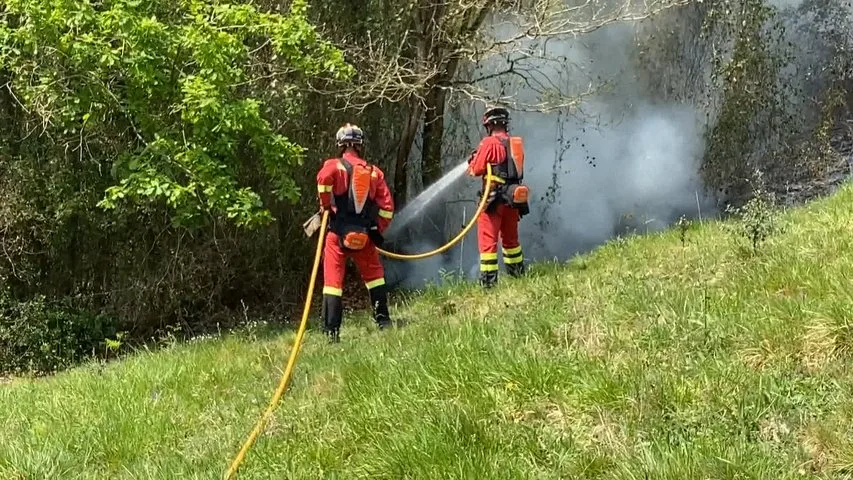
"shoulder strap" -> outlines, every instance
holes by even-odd
[[[352,190],[353,165],[342,157],[338,159],[339,164],[346,173],[347,177],[346,178],[347,190],[341,197],[346,197],[346,206],[340,204],[338,208],[343,208],[349,212],[354,212],[355,207],[351,190]]]
[[[518,180],[519,174],[516,166],[514,157],[512,155],[509,138],[501,138],[500,140],[504,148],[506,153],[506,157],[505,161],[506,165],[507,179],[510,180]]]
[[[347,211],[357,215],[368,214],[369,210],[365,210],[365,206],[369,207],[371,203],[370,195],[372,184],[374,166],[368,163],[358,169],[364,171],[367,177],[362,177],[363,173],[356,179],[356,166],[355,166],[341,157],[340,162],[347,174],[347,190],[346,194]]]

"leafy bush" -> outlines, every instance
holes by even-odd
[[[111,159],[116,184],[110,186],[100,206],[114,209],[126,199],[141,204],[153,201],[168,205],[175,213],[175,221],[195,225],[212,215],[225,217],[242,226],[272,221],[257,192],[240,181],[241,167],[263,171],[275,197],[295,203],[301,193],[290,173],[302,160],[303,148],[275,129],[269,120],[262,96],[261,78],[271,78],[289,114],[301,115],[303,106],[295,87],[311,77],[344,78],[353,71],[343,60],[342,52],[323,40],[307,20],[307,2],[295,0],[285,15],[265,13],[250,5],[235,2],[173,1],[156,0],[148,2],[116,0],[96,5],[84,0],[9,1],[0,20],[0,63],[8,72],[8,86],[27,111],[19,118],[30,125],[42,123],[54,142],[39,137],[39,144],[80,151],[75,161],[88,158],[95,162]]]
[[[736,216],[740,220],[730,226],[731,231],[748,242],[748,247],[752,254],[756,254],[763,243],[769,238],[780,231],[777,221],[777,213],[774,209],[775,197],[772,192],[767,192],[757,188],[750,199],[741,207],[728,207],[726,212]]]
[[[4,293],[0,293],[0,374],[21,373],[44,374],[68,367],[95,356],[116,349],[116,323],[108,316],[91,314],[76,308],[70,300],[50,302],[41,296],[25,301],[19,301]]]
[[[333,134],[319,132],[316,123],[335,125],[311,91],[353,73],[340,50],[324,39],[308,20],[309,2],[298,0],[261,6],[237,0],[210,1],[202,0],[9,0],[0,2],[0,283],[18,298],[86,298],[86,310],[106,313],[129,324],[130,338],[148,340],[159,331],[179,325],[194,336],[236,312],[244,300],[254,312],[286,310],[301,297],[307,264],[302,258],[314,248],[288,230],[315,209],[313,168],[298,168],[308,155],[303,145],[314,147]]]

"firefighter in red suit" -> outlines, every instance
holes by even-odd
[[[373,311],[373,317],[380,330],[391,326],[383,266],[380,262],[377,246],[382,247],[382,234],[389,225],[394,213],[393,199],[381,169],[366,162],[360,155],[365,140],[363,132],[358,126],[347,124],[336,133],[336,143],[340,150],[340,157],[326,160],[316,177],[321,210],[331,210],[328,230],[325,241],[323,260],[323,277],[324,283],[322,313],[324,331],[332,342],[338,342],[343,313],[342,297],[346,262],[348,258],[352,258],[369,292]]]
[[[486,207],[478,219],[478,243],[480,258],[480,283],[487,289],[497,284],[499,269],[497,247],[500,236],[504,263],[508,274],[517,278],[525,273],[525,264],[518,231],[519,219],[529,212],[527,187],[521,184],[523,176],[523,154],[520,137],[510,137],[508,132],[509,114],[507,109],[500,107],[491,107],[486,110],[482,118],[482,123],[488,133],[468,160],[468,175],[485,177],[487,173],[486,164],[492,164],[492,190]]]

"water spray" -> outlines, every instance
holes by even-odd
[[[487,163],[486,185],[476,211],[466,226],[452,239],[444,245],[431,251],[418,254],[402,254],[391,252],[378,248],[380,254],[389,258],[399,260],[417,260],[427,258],[445,252],[461,240],[473,227],[486,206],[492,185],[492,174],[491,165]],[[465,166],[465,163],[460,166]],[[451,176],[448,173],[447,177]]]
[[[392,239],[398,235],[414,220],[420,217],[424,212],[441,193],[459,180],[465,173],[467,165],[464,161],[455,167],[430,186],[415,197],[402,211],[395,215],[394,220],[384,235],[386,239]]]

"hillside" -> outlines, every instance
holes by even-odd
[[[527,280],[503,281],[499,288],[486,294],[472,285],[434,288],[392,311],[409,326],[383,335],[370,329],[365,317],[346,319],[342,344],[330,347],[316,331],[308,334],[291,388],[266,432],[246,457],[239,478],[656,478],[853,478],[853,279],[853,185],[848,184],[836,194],[780,216],[782,229],[751,255],[737,246],[740,238],[719,222],[611,243],[566,265],[536,265]],[[106,366],[91,365],[37,381],[17,380],[0,388],[0,478],[212,479],[221,477],[276,387],[292,336],[243,335],[197,341],[154,353],[145,352]]]

